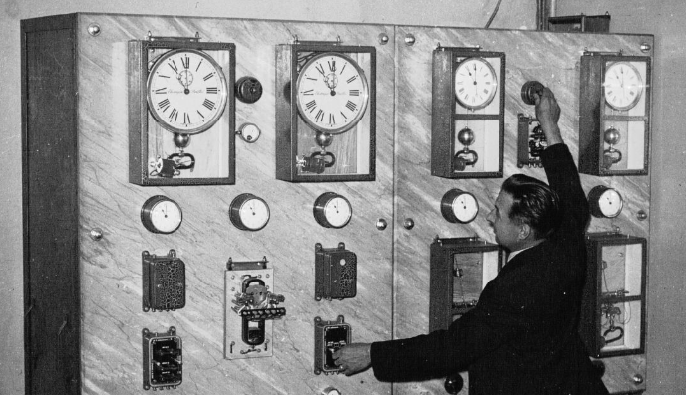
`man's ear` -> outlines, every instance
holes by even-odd
[[[525,240],[532,234],[532,230],[530,226],[530,225],[525,223],[525,224],[520,225],[519,231],[518,234],[518,240]]]

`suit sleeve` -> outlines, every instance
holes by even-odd
[[[381,381],[415,381],[443,377],[450,373],[467,369],[470,363],[490,352],[522,331],[526,330],[527,324],[514,301],[482,300],[478,306],[452,323],[448,330],[438,330],[428,334],[411,338],[372,343],[371,352],[372,366],[376,378]]]
[[[579,174],[568,147],[564,144],[556,144],[546,148],[541,155],[542,162],[548,179],[549,186],[557,193],[560,198],[563,211],[563,220],[560,231],[564,232],[572,232],[577,235],[584,232],[588,219],[589,214],[588,203],[580,182]]]

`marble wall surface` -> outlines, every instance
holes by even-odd
[[[517,113],[534,113],[519,97],[523,82],[535,79],[552,88],[562,108],[561,130],[575,158],[578,154],[579,57],[585,49],[640,54],[639,43],[653,41],[651,36],[540,33],[531,31],[445,28],[360,24],[318,23],[99,14],[80,14],[78,35],[79,147],[79,184],[82,306],[83,393],[132,394],[142,390],[141,330],[162,331],[173,325],[183,340],[184,382],[176,391],[183,394],[252,393],[312,394],[332,385],[344,394],[443,393],[442,380],[395,385],[376,381],[371,371],[353,377],[313,375],[313,317],[333,320],[341,314],[352,327],[354,343],[417,335],[428,331],[429,281],[429,245],[435,237],[478,237],[493,242],[486,219],[503,179],[446,179],[431,176],[431,54],[435,46],[482,46],[485,50],[506,52],[504,177],[521,171],[544,179],[542,169],[516,168]],[[145,187],[128,183],[128,130],[127,41],[144,38],[149,31],[158,36],[194,36],[196,32],[204,40],[236,43],[236,75],[257,77],[266,91],[257,104],[236,103],[236,124],[255,122],[263,132],[259,140],[251,144],[236,139],[236,185]],[[345,45],[372,45],[376,47],[376,180],[367,182],[293,183],[275,180],[275,45],[289,43],[296,34],[302,40],[342,40]],[[274,292],[284,294],[287,316],[273,323],[273,357],[230,361],[223,358],[224,304],[223,270],[229,257],[235,261],[258,260],[265,256],[274,270]],[[186,264],[187,306],[174,312],[142,312],[141,251],[164,255],[172,248]],[[318,302],[314,298],[314,243],[331,249],[341,242],[358,255],[357,297],[349,299]],[[586,192],[599,183],[620,189],[626,201],[622,214],[613,220],[592,219],[590,231],[607,231],[619,226],[622,232],[648,238],[648,222],[636,219],[637,210],[649,211],[649,176],[601,177],[581,175]],[[173,198],[183,209],[184,224],[172,235],[151,234],[140,222],[140,208],[149,197],[159,194]],[[269,224],[258,232],[244,232],[230,225],[227,210],[233,198],[248,191],[264,199],[272,209]],[[344,194],[353,206],[353,219],[343,230],[319,227],[312,215],[313,201],[326,190]],[[482,208],[476,220],[468,225],[451,225],[440,216],[439,203],[444,193],[455,186],[473,192]],[[621,386],[628,373],[645,368],[645,360],[641,356],[606,359],[609,384]],[[105,238],[96,242],[88,236],[91,229],[102,228]],[[86,28],[96,22],[102,29],[98,36],[90,36]],[[385,219],[389,225],[384,231],[376,228],[377,219]],[[412,230],[402,226],[408,217],[415,221]],[[390,37],[387,43],[378,40],[381,33]],[[414,37],[414,45],[406,45],[409,33]]]

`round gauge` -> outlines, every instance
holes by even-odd
[[[182,220],[182,211],[176,202],[165,196],[157,195],[148,199],[144,204],[141,210],[141,220],[146,229],[154,233],[169,234],[175,232],[181,224]]]
[[[353,59],[343,54],[332,52],[327,52],[315,56],[304,65],[299,73],[295,87],[296,99],[298,110],[303,120],[315,130],[336,134],[344,132],[351,128],[363,117],[369,102],[369,91],[367,79],[363,71]]]
[[[467,58],[459,64],[455,71],[454,82],[454,87],[456,98],[460,105],[470,110],[476,110],[481,109],[489,105],[494,98],[497,91],[498,81],[496,73],[493,67],[488,61],[481,58]]]
[[[164,128],[176,133],[192,134],[199,133],[211,127],[221,117],[227,101],[227,83],[221,68],[213,58],[202,51],[189,49],[176,49],[162,55],[156,60],[149,73],[147,84],[147,98],[149,110],[153,116]]]
[[[321,226],[329,228],[341,228],[347,225],[351,219],[352,215],[352,208],[350,202],[344,197],[333,192],[326,192],[318,197],[315,201],[313,209],[314,216],[316,220]]]
[[[232,224],[237,228],[241,230],[256,231],[265,227],[270,218],[270,211],[266,202],[262,199],[254,195],[248,193],[244,193],[235,197],[230,204],[229,213]]]
[[[465,224],[474,220],[478,214],[479,210],[478,202],[472,194],[458,189],[452,189],[445,193],[441,201],[441,213],[446,220],[452,223],[460,223]]]
[[[608,105],[612,108],[619,111],[625,111],[629,110],[635,106],[641,98],[644,87],[641,76],[635,66],[628,62],[616,62],[607,67],[603,83],[605,100]]]
[[[261,135],[261,131],[257,125],[253,123],[243,123],[240,127],[237,134],[245,141],[249,143],[255,142]]]
[[[591,189],[589,193],[588,198],[591,214],[598,218],[615,218],[621,213],[623,206],[623,198],[616,189],[602,185],[598,185]]]

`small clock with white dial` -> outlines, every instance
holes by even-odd
[[[588,195],[588,199],[591,213],[594,217],[601,218],[615,218],[621,213],[623,206],[623,199],[619,192],[613,188],[602,185],[598,185],[591,189]]]
[[[240,230],[253,231],[258,231],[266,226],[270,218],[270,212],[269,207],[264,200],[250,193],[243,193],[234,198],[230,204],[229,213],[230,219],[233,225]]]
[[[350,222],[352,215],[352,208],[350,202],[344,197],[333,192],[326,192],[318,197],[315,201],[313,209],[313,213],[316,220],[321,226],[329,228],[342,228]]]
[[[477,200],[471,193],[455,188],[445,193],[441,201],[441,213],[448,222],[465,224],[473,221],[479,213],[479,205]]]
[[[141,220],[146,229],[153,233],[170,234],[176,231],[182,223],[182,212],[178,204],[173,200],[165,196],[157,195],[148,199],[144,204],[141,210]]]

